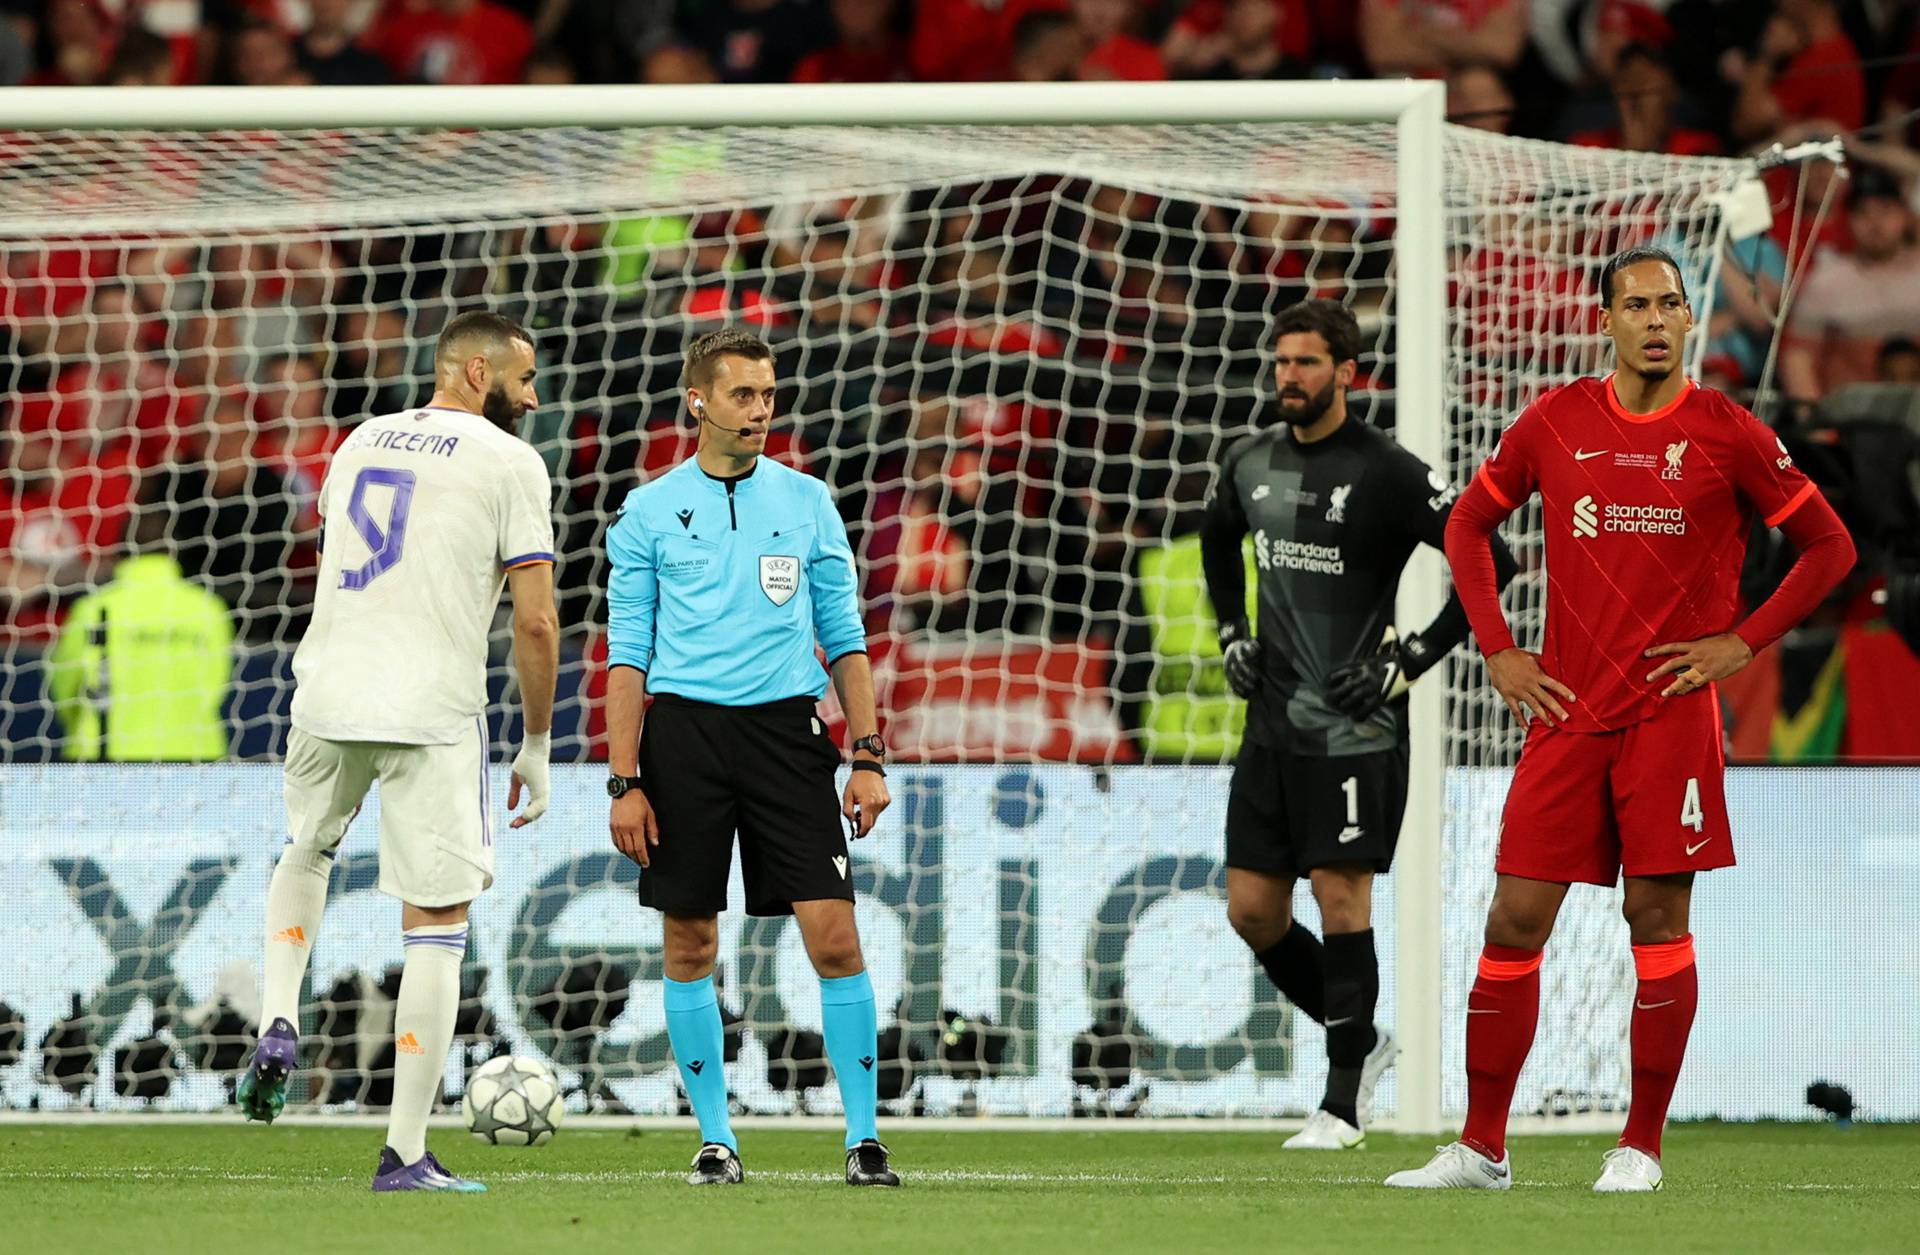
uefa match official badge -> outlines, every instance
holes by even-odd
[[[798,589],[799,561],[797,557],[777,555],[764,555],[759,558],[759,582],[763,592],[777,606],[784,606],[794,595]]]

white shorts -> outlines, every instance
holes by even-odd
[[[284,795],[289,824],[288,844],[331,856],[360,807],[371,784],[378,779],[380,820],[379,890],[408,904],[431,909],[471,901],[493,883],[493,852],[487,754],[483,721],[476,720],[473,729],[454,744],[428,745],[333,741],[292,730],[284,767]]]

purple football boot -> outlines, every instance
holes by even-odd
[[[447,1171],[429,1151],[412,1165],[403,1165],[392,1147],[384,1147],[371,1187],[374,1192],[426,1191],[481,1193],[488,1189],[484,1184],[459,1177]]]
[[[284,1018],[276,1018],[259,1039],[247,1069],[238,1082],[235,1093],[236,1103],[248,1120],[270,1123],[280,1114],[285,1105],[287,1079],[297,1065],[298,1039],[296,1029]]]

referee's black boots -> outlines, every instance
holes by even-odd
[[[876,1139],[865,1139],[846,1151],[846,1181],[851,1186],[868,1186],[898,1187],[901,1183],[899,1175],[890,1167],[888,1149]]]
[[[721,1143],[707,1143],[701,1147],[694,1160],[687,1181],[691,1186],[741,1184],[745,1176],[737,1152]]]

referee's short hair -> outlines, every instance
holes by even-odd
[[[717,360],[726,355],[740,356],[751,360],[774,361],[773,349],[752,332],[740,327],[727,327],[704,335],[693,341],[684,352],[681,386],[704,388],[712,381]]]
[[[510,341],[518,340],[533,346],[533,338],[527,330],[513,320],[490,311],[478,310],[457,315],[444,326],[436,346],[436,364],[456,365],[473,350],[466,347],[471,343],[490,357],[504,349]]]
[[[1291,334],[1317,333],[1325,340],[1334,364],[1358,359],[1362,341],[1360,328],[1352,312],[1341,302],[1323,298],[1315,298],[1300,301],[1280,311],[1273,324],[1272,337],[1276,344],[1280,337]]]

